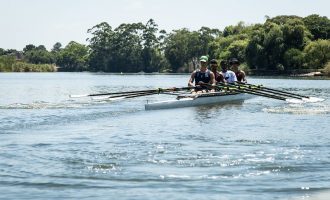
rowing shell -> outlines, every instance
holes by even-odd
[[[178,98],[174,100],[161,101],[152,103],[148,103],[144,105],[146,110],[169,109],[173,108],[192,107],[206,105],[222,104],[226,104],[234,102],[241,102],[247,99],[252,98],[253,95],[248,94],[244,93],[223,93],[218,92],[214,93],[202,94],[194,95],[190,95],[182,97],[178,96]]]

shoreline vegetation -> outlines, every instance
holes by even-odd
[[[174,30],[168,33],[158,29],[158,25],[151,18],[146,24],[140,23],[122,24],[113,29],[107,22],[99,23],[86,31],[91,37],[86,39],[89,44],[85,45],[72,41],[64,47],[58,41],[49,52],[44,45],[36,46],[32,44],[26,45],[23,50],[9,49],[5,50],[0,47],[0,72],[80,72],[84,71],[114,73],[189,73],[198,67],[198,58],[202,55],[208,55],[210,59],[225,60],[235,57],[242,63],[240,67],[249,75],[256,76],[316,77],[323,76],[330,77],[330,19],[315,14],[304,17],[283,15],[271,18],[266,16],[266,21],[262,24],[247,25],[243,22],[226,27],[222,30],[202,27],[197,31],[191,31],[185,28]]]

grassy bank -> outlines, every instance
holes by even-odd
[[[27,63],[22,61],[18,61],[12,56],[0,56],[0,72],[55,72],[56,70],[56,66],[52,64],[35,64]]]

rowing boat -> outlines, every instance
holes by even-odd
[[[172,100],[162,101],[150,103],[145,104],[145,110],[169,109],[173,108],[192,107],[205,105],[224,104],[240,102],[241,102],[252,97],[253,95],[248,94],[244,93],[231,93],[216,92],[212,93],[205,93],[192,95],[178,96],[176,99]]]

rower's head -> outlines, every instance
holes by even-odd
[[[200,62],[201,69],[206,69],[207,67],[208,61],[208,57],[206,56],[201,56],[199,60]]]
[[[229,62],[230,66],[231,66],[232,70],[237,71],[240,64],[239,60],[236,58],[231,58]]]
[[[212,59],[210,62],[210,66],[212,71],[216,71],[218,67],[218,63],[216,59]]]
[[[228,70],[228,66],[229,66],[227,61],[226,60],[222,60],[220,63],[221,68],[223,72],[226,72]]]

